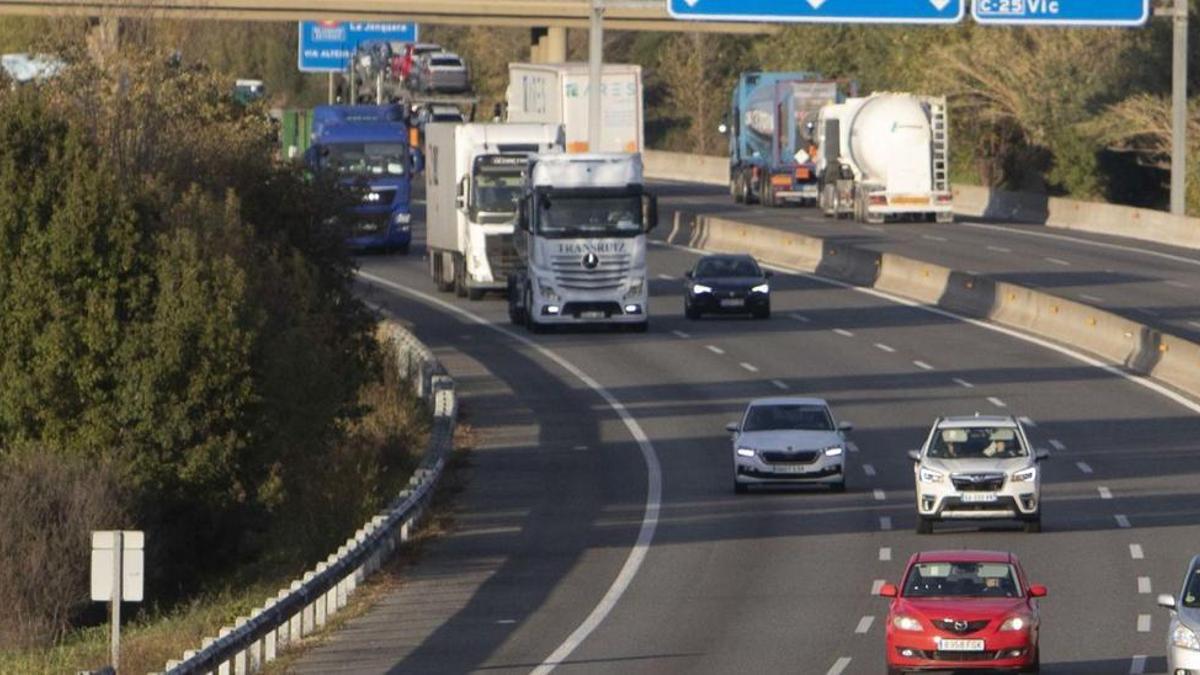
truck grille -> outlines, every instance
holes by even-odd
[[[519,264],[519,258],[515,248],[513,234],[497,234],[485,236],[485,253],[495,281],[506,279]]]
[[[811,464],[819,457],[820,453],[816,451],[784,452],[779,451],[765,451],[760,453],[763,460],[769,463],[782,463]]]
[[[1005,474],[989,474],[956,474],[951,477],[952,483],[957,490],[962,491],[975,491],[994,492],[999,491],[1003,487],[1005,479]]]
[[[557,285],[564,289],[594,291],[618,290],[624,284],[629,275],[631,268],[630,256],[623,254],[598,254],[598,263],[593,270],[584,266],[584,255],[555,255],[551,260],[551,268],[554,273]]]

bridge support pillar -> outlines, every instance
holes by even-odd
[[[566,27],[536,27],[531,30],[531,63],[561,63],[566,61],[567,55],[567,42]]]

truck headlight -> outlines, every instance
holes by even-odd
[[[768,283],[757,285],[750,290],[755,293],[765,294],[769,293],[770,288]]]
[[[695,294],[711,293],[714,290],[709,286],[701,284],[694,284],[691,291]]]
[[[538,284],[539,291],[543,299],[550,301],[556,301],[560,299],[553,287],[538,280],[537,286]]]
[[[1037,476],[1037,467],[1030,467],[1016,472],[1012,476],[1011,481],[1015,483],[1027,482],[1031,482],[1035,480]]]
[[[844,455],[844,448],[841,446],[832,446],[824,450],[824,455],[828,457],[836,457]]]
[[[639,296],[644,292],[645,286],[645,278],[634,278],[629,281],[628,291],[625,297]]]
[[[1171,638],[1171,645],[1186,649],[1200,651],[1200,641],[1194,631],[1181,624],[1172,631]]]
[[[919,480],[923,483],[941,483],[944,477],[942,473],[923,467],[919,468]]]
[[[409,224],[412,219],[411,213],[402,212],[394,214],[394,222],[397,224]]]
[[[741,457],[752,458],[756,456],[756,451],[753,449],[740,447],[736,449],[736,454]]]

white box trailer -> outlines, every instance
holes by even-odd
[[[553,124],[471,124],[431,123],[426,126],[426,237],[431,275],[441,291],[450,290],[477,301],[487,290],[504,290],[507,285],[507,274],[519,262],[513,244],[514,221],[530,158],[540,153],[563,152],[563,134],[560,126]]]
[[[509,65],[510,78],[507,93],[507,118],[509,122],[537,122],[563,125],[566,133],[566,150],[571,153],[603,152],[620,153],[640,153],[644,145],[644,122],[642,73],[639,65],[607,64],[603,65],[601,90],[602,102],[601,141],[599,148],[591,148],[588,139],[589,117],[589,66],[585,63],[541,64],[514,63]]]

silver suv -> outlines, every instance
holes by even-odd
[[[1040,486],[1041,476],[1040,462],[1049,457],[1049,452],[1033,449],[1020,422],[1012,416],[976,416],[966,417],[944,417],[936,420],[923,448],[908,453],[914,461],[917,508],[917,534],[929,534],[936,521],[1002,519],[1023,521],[1026,533],[1041,532]]]
[[[728,424],[726,429],[733,433],[734,487],[736,493],[746,493],[751,485],[823,484],[836,493],[846,490],[846,435],[854,427],[848,422],[837,423],[825,400],[813,398],[778,397],[751,400],[741,421]]]

